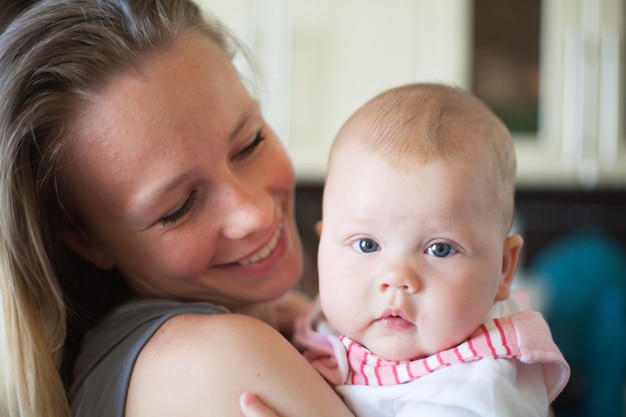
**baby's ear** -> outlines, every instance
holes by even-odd
[[[500,284],[496,296],[496,301],[502,301],[507,299],[510,294],[511,285],[515,276],[517,266],[521,249],[523,245],[523,240],[521,236],[516,234],[507,237],[504,243],[501,276]]]
[[[316,224],[315,226],[315,230],[318,237],[318,238],[321,236],[323,220],[319,220]]]
[[[65,244],[70,250],[82,258],[99,268],[105,270],[112,269],[115,265],[114,259],[108,255],[105,251],[93,244],[93,243],[85,233],[68,228],[62,231],[62,239]]]

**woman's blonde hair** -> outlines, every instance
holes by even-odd
[[[12,22],[0,37],[0,412],[3,417],[32,416],[70,416],[68,402],[59,370],[66,336],[66,312],[67,294],[62,288],[73,287],[66,270],[69,256],[60,239],[62,229],[80,223],[71,212],[71,191],[63,180],[63,168],[59,161],[67,140],[65,124],[87,98],[99,92],[115,75],[139,70],[147,55],[167,49],[181,32],[187,30],[200,31],[230,53],[232,38],[216,21],[207,21],[195,4],[187,0],[44,0],[27,10]]]

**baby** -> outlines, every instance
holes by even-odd
[[[415,84],[388,90],[362,106],[343,126],[333,144],[325,183],[318,262],[321,312],[318,307],[301,319],[295,338],[311,362],[331,382],[357,416],[547,416],[550,402],[562,391],[569,377],[569,368],[552,339],[547,324],[539,313],[524,309],[510,293],[523,240],[519,235],[510,233],[514,211],[515,161],[513,141],[506,127],[480,100],[457,88],[434,84]]]

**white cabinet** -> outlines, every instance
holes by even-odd
[[[543,0],[542,8],[540,78],[540,127],[536,137],[530,140],[518,141],[517,149],[520,168],[519,182],[531,184],[576,185],[584,188],[620,186],[626,185],[626,138],[623,120],[626,115],[624,79],[624,29],[626,9],[622,0]]]
[[[323,180],[329,146],[342,123],[359,105],[386,88],[416,81],[441,81],[472,89],[474,1],[468,0],[201,0],[202,6],[222,20],[249,45],[261,65],[263,83],[259,95],[266,116],[286,145],[301,181]],[[531,134],[514,132],[519,160],[518,183],[530,186],[626,186],[626,137],[624,130],[625,103],[623,43],[626,11],[622,0],[542,0],[541,6],[538,113],[538,129]]]

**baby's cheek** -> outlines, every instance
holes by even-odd
[[[351,312],[344,308],[341,304],[335,303],[326,303],[327,307],[323,307],[323,310],[328,321],[339,333],[351,335],[354,332],[353,327],[354,326],[353,319]]]

